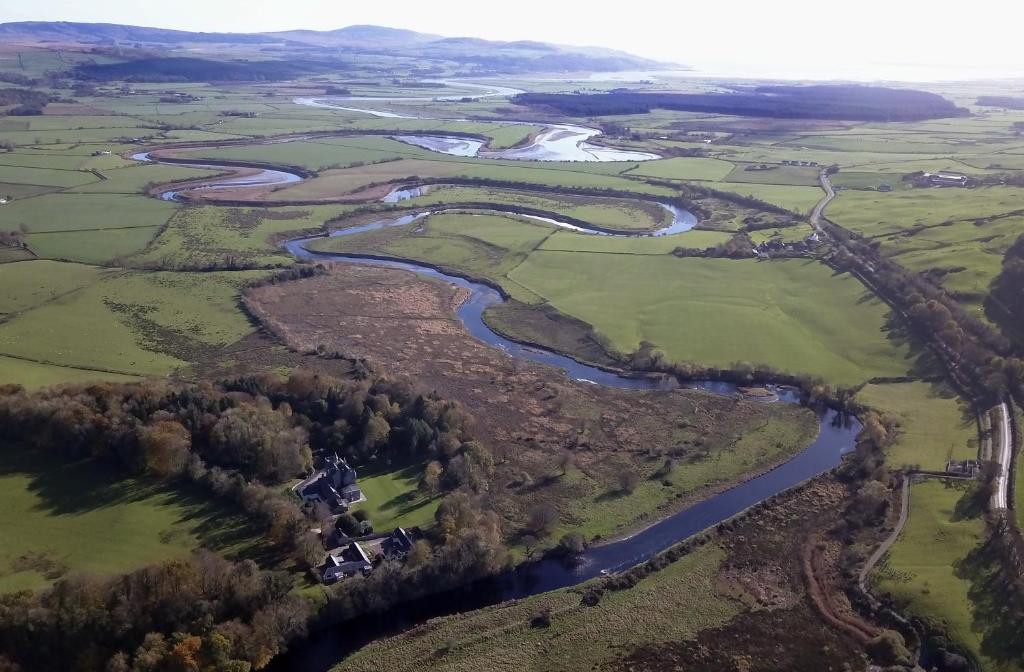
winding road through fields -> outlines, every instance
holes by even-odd
[[[819,174],[819,181],[821,188],[825,191],[825,195],[815,206],[810,217],[810,223],[814,229],[820,233],[820,223],[824,210],[828,205],[836,196],[835,192],[828,175],[827,169],[822,169]]]

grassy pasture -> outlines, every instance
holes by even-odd
[[[27,168],[0,163],[0,183],[19,184],[47,187],[64,188],[78,186],[100,180],[95,174],[82,170],[35,168]],[[5,155],[0,154],[0,159]],[[14,204],[8,204],[5,208]]]
[[[433,188],[424,196],[412,200],[409,204],[428,205],[451,203],[492,203],[519,206],[553,212],[585,221],[600,227],[628,231],[639,231],[652,230],[670,224],[671,214],[657,204],[629,199],[549,195],[512,190],[450,186]]]
[[[662,239],[615,239],[554,231],[549,227],[508,217],[444,215],[432,217],[421,232],[409,227],[316,242],[313,248],[340,251],[369,251],[413,258],[462,270],[500,283],[516,298],[527,303],[542,302],[594,326],[621,352],[633,352],[643,340],[662,347],[669,359],[725,366],[739,360],[772,364],[787,371],[818,374],[836,383],[853,384],[875,376],[906,375],[914,363],[902,340],[885,332],[888,309],[850,276],[838,276],[816,262],[793,260],[769,262],[680,258],[665,254],[695,236],[723,235],[695,231]]]
[[[739,164],[724,178],[724,182],[741,183],[750,183],[818,187],[818,181],[819,169],[814,167],[799,167],[778,165],[766,170],[746,170],[748,166],[758,164]]]
[[[161,230],[159,225],[118,229],[90,230],[28,234],[25,238],[26,242],[39,257],[43,258],[90,264],[104,264],[136,253],[145,248]]]
[[[952,392],[927,382],[908,382],[885,384],[868,384],[858,394],[858,399],[869,406],[882,410],[886,416],[894,418],[898,424],[898,438],[888,452],[888,463],[896,469],[911,464],[927,470],[944,471],[948,459],[976,459],[978,454],[978,429],[972,408]]]
[[[217,171],[204,170],[178,166],[155,164],[135,164],[127,167],[101,171],[107,179],[73,188],[70,192],[83,193],[103,193],[140,194],[151,184],[163,183],[204,178],[218,174]]]
[[[324,170],[328,167],[346,167],[358,162],[362,163],[410,156],[417,157],[430,153],[423,150],[410,151],[410,146],[381,136],[347,138],[325,138],[263,144],[229,146],[188,151],[187,157],[259,162],[299,166],[316,171]]]
[[[819,263],[797,260],[766,263],[748,261],[593,254],[539,250],[513,271],[509,278],[550,302],[553,307],[591,324],[622,352],[633,352],[643,340],[657,344],[669,359],[727,366],[735,361],[766,362],[787,371],[818,374],[835,383],[853,384],[875,376],[905,375],[913,363],[904,345],[890,339],[884,331],[888,310],[852,277],[835,275]]]
[[[946,629],[950,637],[980,658],[983,669],[1007,672],[1021,669],[1019,662],[995,658],[999,648],[997,622],[981,616],[999,598],[987,594],[988,570],[985,561],[977,556],[984,534],[984,523],[979,511],[974,511],[968,504],[968,486],[932,480],[913,484],[911,488],[909,517],[906,525],[884,564],[874,571],[873,582],[876,590],[889,593],[911,614],[928,619]]]
[[[719,181],[725,179],[736,167],[730,162],[715,158],[689,157],[677,157],[666,159],[642,162],[628,172],[634,176],[676,180]]]
[[[0,284],[5,290],[0,296],[0,320],[9,314],[27,310],[51,300],[61,295],[72,292],[92,284],[111,272],[90,266],[41,260],[0,265]]]
[[[105,466],[89,460],[69,463],[56,456],[44,456],[27,449],[0,444],[0,592],[42,588],[66,573],[114,574],[129,571],[145,564],[186,555],[201,546],[232,552],[254,543],[243,517],[214,504],[193,493],[174,491],[136,479],[125,480]]]
[[[604,236],[586,235],[564,230],[556,232],[545,240],[538,249],[543,250],[577,252],[589,252],[613,255],[621,254],[638,255],[668,255],[677,247],[700,249],[711,247],[725,242],[731,237],[728,233],[716,231],[707,231],[694,229],[683,233],[656,237],[641,237],[615,238]]]
[[[596,607],[582,606],[577,590],[560,590],[509,603],[432,621],[429,625],[393,639],[380,640],[366,646],[332,669],[336,672],[350,672],[388,669],[397,671],[421,669],[424,660],[441,658],[437,664],[452,672],[511,669],[510,661],[520,668],[581,671],[614,666],[622,648],[632,648],[638,641],[669,642],[693,638],[700,630],[724,624],[740,612],[741,604],[720,596],[715,589],[715,575],[725,553],[716,546],[706,546],[650,576],[629,590],[606,594]],[[551,625],[547,628],[531,628],[530,621],[543,610],[551,611]]]
[[[37,233],[124,228],[131,226],[159,226],[164,224],[178,206],[176,204],[142,196],[129,196],[121,194],[78,194],[56,193],[10,203],[0,208],[0,230],[18,230],[23,225],[26,233]]]
[[[237,265],[279,266],[291,264],[294,260],[289,254],[271,242],[271,238],[289,232],[320,228],[327,220],[344,212],[347,206],[315,206],[265,209],[227,208],[200,206],[179,210],[148,248],[128,261],[132,265],[157,265],[167,269],[223,265],[229,261]]]
[[[716,190],[758,199],[797,213],[805,214],[809,213],[823,195],[819,187],[770,184],[721,182],[716,182],[707,186]]]
[[[872,236],[903,231],[915,226],[929,226],[951,221],[973,220],[989,216],[1024,210],[1024,189],[996,186],[974,189],[944,188],[916,189],[886,193],[854,191],[842,191],[828,207],[827,214],[829,218],[844,227],[867,236]]]
[[[63,366],[92,368],[130,375],[163,375],[241,338],[252,332],[252,327],[236,305],[240,285],[260,275],[256,272],[224,273],[143,273],[122,272],[27,311],[0,325],[0,353]]]
[[[0,384],[7,383],[18,384],[30,389],[34,389],[66,383],[101,381],[128,382],[139,379],[135,376],[46,364],[0,355]]]

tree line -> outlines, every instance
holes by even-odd
[[[922,91],[870,86],[838,85],[734,87],[734,91],[722,93],[663,93],[634,91],[622,89],[596,94],[562,93],[522,93],[511,98],[514,104],[551,109],[572,116],[631,115],[648,113],[654,109],[772,118],[861,120],[868,121],[907,121],[964,116],[970,113],[939,95]]]
[[[148,566],[121,576],[107,578],[79,575],[60,580],[54,587],[39,593],[28,591],[0,595],[0,670],[105,670],[109,672],[169,672],[197,670],[216,672],[245,672],[263,667],[295,638],[305,633],[312,611],[309,601],[289,594],[294,583],[287,573],[260,570],[253,561],[231,562],[207,551],[189,557]]]

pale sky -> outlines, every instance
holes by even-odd
[[[202,31],[256,32],[300,28],[327,30],[354,24],[376,24],[454,36],[471,36],[507,40],[529,39],[567,44],[613,47],[656,59],[690,64],[711,72],[751,76],[788,73],[837,77],[935,79],[937,73],[962,77],[1024,77],[1024,0],[855,0],[846,2],[799,0],[680,0],[654,1],[494,0],[390,0],[383,2],[356,0],[176,0],[167,3],[150,0],[0,0],[0,22],[28,20],[64,20],[120,23]]]

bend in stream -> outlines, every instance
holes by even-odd
[[[485,142],[441,134],[401,134],[394,136],[397,140],[433,151],[456,156],[514,160],[603,162],[622,161],[646,161],[662,158],[659,154],[606,147],[589,141],[603,133],[599,129],[573,124],[510,120],[493,120],[493,124],[542,126],[543,130],[523,146],[500,150],[483,150]],[[524,91],[507,87],[479,84],[455,80],[443,80],[436,83],[459,85],[467,88],[484,89],[484,93],[464,96],[404,97],[366,97],[354,96],[332,97],[303,97],[292,99],[296,104],[321,108],[363,113],[382,118],[413,119],[432,119],[424,117],[352,105],[367,102],[445,102],[515,95]],[[488,124],[488,120],[453,119],[436,121],[456,121]]]
[[[524,564],[498,576],[456,590],[407,603],[378,616],[368,616],[354,623],[320,632],[274,662],[269,669],[278,671],[325,670],[373,639],[394,634],[432,618],[571,586],[606,574],[626,570],[776,494],[838,466],[844,453],[851,451],[861,426],[856,419],[829,408],[820,414],[819,433],[815,441],[780,466],[675,513],[626,538],[591,547],[573,564],[551,558]],[[469,297],[456,311],[469,334],[515,358],[562,368],[566,376],[579,382],[632,390],[653,391],[668,389],[666,378],[625,375],[584,364],[557,352],[512,341],[492,330],[483,319],[484,310],[505,301],[498,289],[412,262],[341,256],[309,251],[304,245],[322,235],[288,241],[284,247],[298,258],[327,263],[353,263],[404,269],[468,289]],[[427,210],[333,232],[331,236],[348,236],[383,227],[407,225],[431,213]],[[711,393],[733,397],[741,396],[735,384],[719,381],[705,381],[689,385]],[[790,388],[775,389],[777,399],[783,403],[799,403],[799,394]],[[212,181],[199,188],[225,188],[239,184],[235,177]],[[216,163],[190,164],[202,168],[221,168]],[[178,192],[169,190],[160,197],[174,200]],[[160,160],[140,155],[139,160]],[[245,179],[258,180],[260,174]]]

